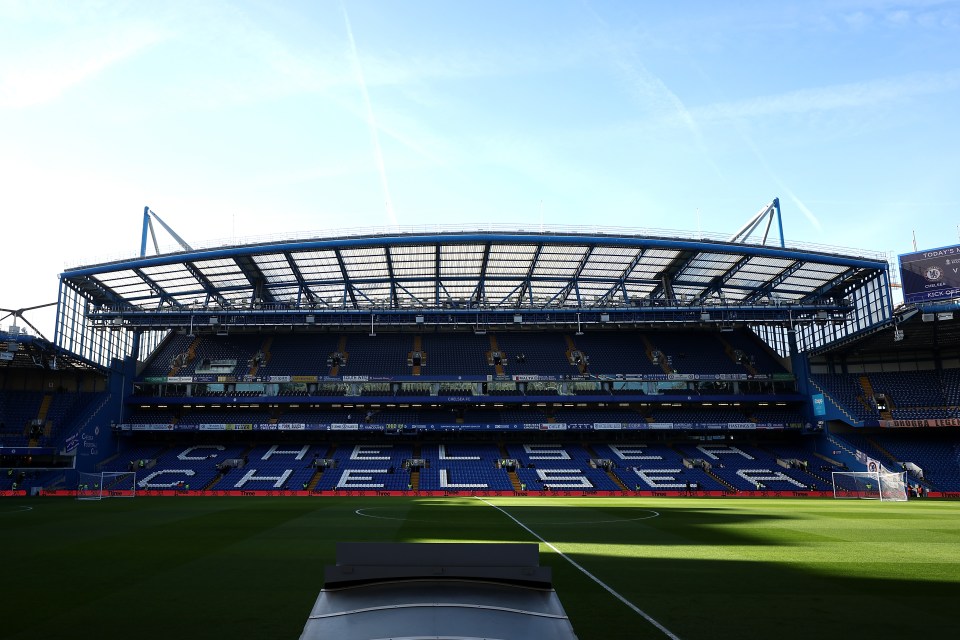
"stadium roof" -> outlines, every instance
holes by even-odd
[[[415,326],[486,329],[508,326],[518,329],[645,326],[651,323],[710,324],[724,328],[746,325],[762,329],[762,337],[782,354],[788,352],[788,331],[801,327],[795,342],[802,351],[887,321],[892,311],[885,254],[817,246],[786,245],[781,232],[778,247],[765,244],[774,219],[779,220],[779,201],[774,199],[732,236],[590,227],[553,227],[535,232],[500,228],[368,229],[302,238],[278,238],[197,248],[188,244],[146,207],[140,256],[66,269],[61,275],[55,343],[101,364],[144,347],[136,332],[146,332],[149,343],[170,329],[189,331],[331,330]],[[154,219],[177,241],[180,250],[161,252],[153,229]],[[747,241],[766,222],[761,243]],[[146,255],[148,232],[153,236],[154,255]]]
[[[515,232],[377,234],[272,242],[183,251],[68,269],[60,277],[96,307],[120,310],[170,310],[192,308],[231,310],[295,305],[322,310],[440,309],[458,308],[579,310],[589,308],[628,306],[639,303],[680,305],[777,303],[812,304],[831,296],[845,296],[848,285],[866,280],[888,267],[883,256],[846,255],[822,250],[777,247],[716,240],[597,233]]]
[[[957,308],[944,305],[930,309],[918,308],[911,305],[903,307],[889,322],[878,325],[873,329],[812,351],[812,355],[830,354],[836,356],[858,355],[862,356],[895,354],[899,357],[915,358],[919,356],[930,358],[933,352],[939,352],[941,357],[956,354],[960,349],[960,320],[956,312]]]
[[[0,370],[13,369],[42,369],[46,370],[85,369],[96,368],[95,364],[86,361],[69,352],[57,347],[41,337],[23,333],[0,330]]]

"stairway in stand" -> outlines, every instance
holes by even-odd
[[[508,470],[508,475],[515,492],[521,492],[522,490],[521,483],[515,470]],[[509,459],[509,453],[503,443],[499,443],[501,459]]]
[[[315,490],[325,470],[325,467],[318,467],[308,483],[307,490],[311,492]],[[325,459],[332,459],[337,448],[337,444],[331,444],[325,455]]]
[[[493,357],[493,352],[500,352],[498,342],[495,335],[489,334],[490,351],[487,352],[486,356],[488,364],[494,365],[496,375],[500,376],[505,375],[505,372],[502,363],[506,356],[501,352],[502,359],[501,360],[501,364],[494,364]]]

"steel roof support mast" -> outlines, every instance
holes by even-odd
[[[144,207],[140,254],[141,258],[146,257],[148,231],[152,242],[156,256],[161,254],[152,221],[154,217],[167,233],[186,251],[193,251],[192,247],[187,243],[148,206]],[[137,328],[133,333],[131,352],[133,356],[132,360],[135,361],[140,351],[140,347],[143,331]],[[191,325],[190,335],[193,333],[193,315],[190,319]],[[158,290],[158,294],[162,296],[162,290]],[[144,279],[149,280],[144,273]],[[126,386],[126,376],[123,384]]]
[[[785,249],[785,241],[782,222],[779,198],[774,198],[770,203],[763,208],[754,216],[730,238],[729,242],[736,242],[745,243],[749,237],[759,226],[766,219],[766,226],[760,244],[765,246],[774,217],[776,218],[780,240],[780,247]]]
[[[148,206],[144,206],[144,214],[140,253],[140,257],[146,257],[147,236],[149,232],[156,255],[160,254],[156,235],[152,221],[154,218],[172,238],[179,244],[181,248],[187,251],[191,251],[194,249],[187,243],[169,226],[154,212]]]

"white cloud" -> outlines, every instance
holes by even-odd
[[[960,88],[960,69],[942,73],[923,73],[848,84],[798,90],[777,95],[759,97],[741,101],[714,104],[691,109],[693,116],[699,120],[724,120],[734,118],[754,118],[785,114],[801,114],[813,112],[866,107],[918,97],[951,92]]]
[[[99,29],[68,39],[49,38],[31,50],[5,56],[0,61],[0,108],[18,109],[35,106],[56,100],[69,90],[95,77],[106,69],[166,39],[166,33],[151,27],[125,27],[123,28]]]

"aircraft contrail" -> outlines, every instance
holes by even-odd
[[[798,207],[801,212],[818,231],[822,231],[822,225],[818,218],[781,179],[771,168],[764,155],[749,135],[743,130],[739,121],[735,119],[733,121],[735,129],[743,140],[751,150],[763,168],[779,187],[787,196]]]
[[[345,5],[341,2],[341,7],[349,40],[355,74],[362,94],[365,106],[368,126],[370,133],[375,159],[385,199],[386,212],[391,224],[397,226],[398,222],[394,209],[387,179],[382,150],[379,138],[378,130],[363,71],[357,52],[357,48],[352,29]]]

